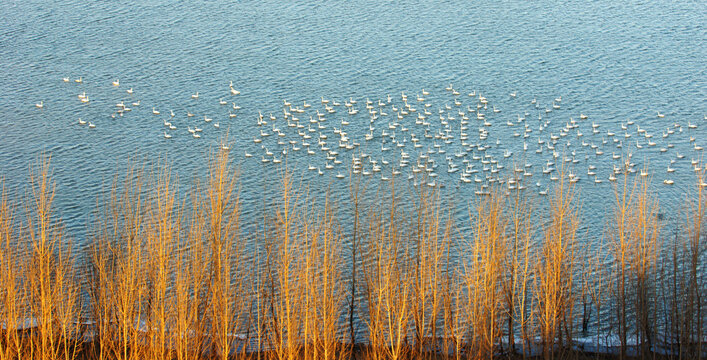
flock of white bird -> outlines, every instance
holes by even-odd
[[[115,104],[115,110],[111,114],[111,118],[121,117],[125,114],[132,111],[134,108],[138,108],[141,104],[141,100],[135,100],[127,104],[124,99]],[[163,124],[167,130],[163,130],[163,137],[170,140],[173,136],[170,132],[178,128],[165,118]],[[188,132],[195,138],[201,138],[200,133],[204,130],[196,126],[192,127],[188,127]],[[91,101],[85,91],[77,95],[80,102],[86,104]],[[96,126],[93,122],[80,119],[79,117],[78,122],[79,125],[86,125],[90,128],[95,128]],[[240,95],[239,91],[233,88],[233,82],[229,86],[231,95]],[[117,79],[112,81],[111,85],[116,88],[120,87],[120,81]],[[75,78],[74,83],[83,84],[83,77]],[[41,101],[34,105],[40,109],[44,109],[44,103]],[[160,111],[153,107],[152,112],[153,115],[161,115]],[[126,90],[127,94],[132,95],[135,93],[132,87]],[[192,99],[199,100],[199,93],[191,94]],[[70,77],[65,77],[61,80],[66,83],[71,83]],[[173,110],[170,110],[170,118],[175,118],[176,114]],[[211,122],[212,119],[204,115],[204,122]],[[187,111],[187,118],[195,117],[193,113]],[[232,102],[233,109],[238,110],[241,108]],[[219,99],[222,106],[228,104],[223,99]],[[220,124],[217,122],[213,124],[215,128],[219,128]],[[237,114],[229,113],[230,117],[235,118]],[[227,150],[228,146],[223,144],[223,148]]]
[[[328,171],[338,178],[349,176],[376,176],[385,182],[397,176],[406,177],[416,185],[439,186],[470,183],[476,185],[476,195],[490,194],[492,185],[506,186],[509,191],[526,189],[534,181],[540,195],[548,194],[549,183],[565,175],[572,184],[581,180],[585,169],[588,181],[599,184],[606,180],[614,181],[622,174],[639,172],[640,176],[649,176],[649,171],[636,165],[632,159],[639,153],[644,156],[670,156],[669,164],[663,176],[663,184],[674,185],[671,175],[676,171],[675,163],[688,160],[694,172],[704,172],[702,161],[702,144],[705,139],[696,122],[689,121],[685,124],[666,119],[659,111],[656,115],[664,130],[650,129],[630,120],[606,129],[610,124],[598,124],[584,114],[562,114],[562,96],[555,98],[545,107],[534,97],[530,102],[530,110],[511,115],[501,114],[501,110],[478,90],[462,94],[450,84],[439,97],[447,100],[435,107],[428,99],[429,92],[423,89],[413,96],[404,93],[375,100],[351,98],[341,101],[322,97],[315,106],[305,101],[295,104],[283,99],[283,108],[264,116],[260,110],[257,116],[238,128],[251,133],[242,135],[257,145],[241,144],[245,157],[258,159],[264,164],[282,163],[285,158],[301,154],[294,163],[307,163],[307,169],[323,175]],[[168,117],[162,117],[156,105],[152,110],[153,117],[160,119],[164,128],[162,136],[167,140],[179,133],[171,120],[177,116],[171,109]],[[139,99],[131,102],[119,101],[112,112],[111,117],[122,116],[141,105]],[[187,127],[188,136],[200,139],[203,129],[196,125]],[[234,119],[241,108],[231,100],[227,118]],[[682,155],[673,145],[681,141],[689,143],[688,153]],[[220,129],[220,123],[203,114],[203,125],[208,124]],[[225,97],[240,95],[231,82]],[[186,118],[198,124],[202,119],[187,110]],[[83,91],[77,97],[83,104],[91,101]],[[94,123],[79,119],[78,125],[96,128]],[[514,92],[509,95],[510,101],[523,103]],[[191,101],[199,101],[201,95],[197,92],[191,95]],[[221,97],[218,104],[226,107],[230,103]],[[230,150],[229,144],[221,143],[222,150]],[[116,88],[121,86],[117,79],[111,83]],[[35,106],[41,110],[45,103],[39,102]],[[73,82],[82,83],[84,78],[76,78]],[[130,88],[125,91],[132,96],[134,90]],[[71,82],[71,78],[63,78],[63,82]],[[260,148],[250,152],[245,148]]]

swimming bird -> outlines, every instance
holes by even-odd
[[[43,101],[39,101],[41,102],[35,104],[36,107],[40,109],[42,109],[44,105],[43,106]]]
[[[112,82],[112,85],[117,87],[118,85],[119,87],[119,79],[116,79],[116,80]]]
[[[229,87],[231,95],[239,95],[240,93],[240,92],[234,89],[233,86],[233,82],[231,81],[229,85]]]

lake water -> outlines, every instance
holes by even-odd
[[[591,223],[603,224],[611,170],[619,161],[610,156],[631,150],[637,170],[646,161],[663,209],[680,208],[686,189],[695,183],[692,161],[703,156],[695,147],[707,146],[706,2],[632,1],[534,1],[310,1],[304,2],[266,1],[150,1],[122,3],[95,1],[9,1],[0,2],[0,159],[0,172],[12,194],[25,188],[28,167],[42,151],[51,153],[58,193],[55,204],[72,234],[82,240],[98,196],[130,158],[170,160],[184,190],[190,186],[193,174],[203,172],[208,151],[216,150],[228,130],[231,151],[241,169],[245,219],[262,204],[263,193],[278,180],[276,166],[262,163],[262,157],[286,159],[289,166],[302,171],[312,193],[322,192],[332,181],[334,193],[347,189],[334,175],[348,174],[353,154],[367,153],[383,167],[369,177],[392,176],[392,165],[399,164],[401,148],[410,155],[410,166],[401,169],[400,181],[405,181],[420,155],[432,149],[439,176],[435,180],[464,207],[481,185],[460,183],[460,172],[448,173],[447,156],[464,171],[467,164],[453,154],[464,149],[485,183],[484,165],[471,157],[484,152],[463,145],[459,131],[466,132],[472,145],[490,146],[484,151],[505,167],[498,176],[512,168],[514,159],[533,164],[526,191],[537,193],[552,183],[541,167],[553,158],[551,149],[536,154],[539,139],[548,143],[573,119],[577,125],[556,141],[557,168],[565,155],[578,160],[572,167],[579,176],[583,216]],[[320,134],[328,135],[327,145],[338,151],[341,163],[319,176],[309,165],[322,169],[330,162],[316,144]],[[428,125],[416,125],[414,112],[398,121],[392,106],[403,109],[402,92],[419,115],[429,102]],[[313,106],[297,116],[305,128],[288,127],[283,117],[284,99],[303,109],[303,100]],[[326,113],[321,98],[342,103],[327,117],[325,130],[308,121],[318,111]],[[374,120],[374,139],[365,141],[372,118],[364,105],[367,98],[388,114]],[[479,93],[488,99],[488,109],[479,109],[493,126],[484,126],[475,113]],[[343,128],[352,142],[362,144],[353,150],[338,147],[339,135],[334,130]],[[292,147],[302,147],[302,134],[311,128],[313,156]],[[285,136],[272,135],[255,144],[261,129],[273,134],[273,123]],[[454,139],[424,138],[425,127],[432,136],[449,129]],[[357,115],[349,115],[343,102],[356,99]],[[133,109],[121,116],[115,114],[120,100]],[[188,126],[204,128],[198,140],[187,131]],[[460,110],[470,117],[468,130],[462,130]],[[603,184],[596,184],[588,166],[592,165]],[[422,103],[416,100],[423,88],[430,93]],[[411,132],[425,145],[414,149]],[[84,91],[91,101],[83,103],[76,97]],[[259,110],[269,124],[258,127]],[[479,139],[479,127],[488,130],[487,139]],[[162,124],[166,119],[178,129],[170,130]],[[230,81],[241,95],[230,95]],[[398,147],[384,131],[406,146]],[[526,139],[522,136],[526,125],[532,130]],[[460,96],[445,89],[451,83]],[[96,126],[78,125],[79,118]],[[676,182],[673,186],[662,184],[667,178]],[[506,149],[515,155],[504,159]],[[364,171],[372,166],[366,157]],[[596,155],[595,145],[605,153]]]

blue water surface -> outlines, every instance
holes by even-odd
[[[558,142],[559,163],[574,150],[574,171],[583,178],[579,183],[583,223],[604,225],[611,188],[608,178],[612,166],[621,162],[610,157],[630,150],[637,169],[647,163],[663,209],[680,209],[688,189],[695,186],[692,159],[702,159],[695,146],[707,146],[706,2],[645,1],[0,1],[0,173],[18,202],[25,191],[29,164],[41,153],[51,153],[57,192],[55,205],[71,234],[82,243],[101,194],[130,160],[158,162],[166,158],[178,176],[182,190],[192,187],[194,176],[203,176],[209,151],[217,151],[227,131],[231,152],[240,169],[245,223],[260,219],[263,201],[277,182],[277,165],[260,163],[266,149],[301,173],[313,198],[329,189],[344,200],[348,191],[334,176],[340,172],[348,177],[353,154],[365,152],[396,165],[400,150],[381,151],[381,143],[392,144],[383,134],[397,114],[387,105],[388,116],[375,121],[375,139],[366,142],[371,117],[364,106],[367,99],[403,106],[402,93],[410,97],[409,102],[422,112],[423,103],[415,100],[425,88],[432,134],[442,130],[438,111],[457,118],[449,125],[457,136],[451,144],[423,137],[424,127],[414,127],[414,114],[400,121],[426,145],[415,150],[409,134],[396,127],[397,141],[405,141],[414,165],[422,151],[441,143],[447,153],[433,155],[439,183],[461,209],[479,187],[475,184],[459,184],[459,173],[447,174],[446,157],[461,149],[458,109],[476,108],[479,93],[488,99],[488,109],[482,110],[492,123],[487,140],[479,140],[478,128],[483,126],[472,116],[467,131],[471,142],[491,145],[486,151],[505,166],[506,172],[514,166],[512,160],[533,164],[527,190],[536,193],[552,182],[541,168],[553,154],[548,150],[536,155],[538,138],[550,140],[572,119],[580,125]],[[351,139],[362,144],[355,150],[338,149],[341,163],[321,177],[307,165],[323,169],[329,162],[317,147],[316,135],[310,142],[317,155],[293,151],[289,143],[282,147],[274,134],[257,144],[261,128],[272,133],[272,123],[260,127],[257,124],[260,111],[267,120],[272,112],[285,140],[301,140],[296,131],[307,130],[309,117],[324,109],[322,98],[343,104],[327,116],[328,128],[312,134],[326,133],[336,149],[334,129],[343,127]],[[313,106],[299,117],[305,129],[290,128],[282,117],[285,100],[301,108],[305,100]],[[512,136],[525,125],[505,126],[523,116],[533,131],[528,138]],[[141,102],[122,117],[116,115],[116,103]],[[607,138],[603,157],[581,142],[600,143]],[[347,115],[343,102],[356,99],[357,116]],[[654,135],[655,147],[648,146],[637,125]],[[587,174],[588,165],[596,166],[603,185]],[[194,139],[186,127],[204,128],[200,139]],[[616,132],[624,147],[617,148],[606,132]],[[393,165],[370,177],[391,176]],[[81,104],[76,95],[86,93],[91,102]],[[546,112],[560,96],[562,108]],[[79,118],[92,123],[95,129],[77,124]],[[403,170],[399,181],[408,181],[409,168]],[[166,119],[178,128],[171,131],[162,124]],[[230,95],[230,81],[241,95]],[[543,121],[551,121],[541,133],[537,128]],[[591,124],[599,125],[600,134],[593,134]],[[444,89],[452,84],[459,97]],[[504,161],[503,153],[507,150],[515,154]],[[674,186],[663,185],[663,180],[672,179]],[[669,137],[662,136],[669,128],[675,131]]]

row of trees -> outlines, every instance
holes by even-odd
[[[392,181],[376,187],[354,176],[349,182],[349,202],[333,204],[329,196],[314,200],[290,172],[281,171],[277,198],[260,217],[241,218],[238,175],[226,152],[214,153],[206,178],[196,180],[195,189],[183,195],[168,165],[148,170],[136,166],[119,178],[100,202],[89,228],[90,237],[80,250],[72,243],[51,208],[55,192],[49,159],[43,157],[30,170],[30,185],[18,209],[3,188],[0,204],[0,359],[225,359],[229,358],[318,359],[492,358],[501,356],[563,358],[577,354],[577,337],[591,335],[598,351],[610,337],[618,339],[616,355],[648,357],[661,353],[680,358],[704,356],[705,234],[701,231],[705,218],[704,170],[697,172],[697,185],[689,194],[674,233],[659,218],[658,198],[651,196],[649,178],[627,175],[620,178],[607,216],[603,242],[587,244],[580,235],[580,198],[572,183],[561,178],[548,198],[535,198],[522,191],[496,189],[488,196],[470,198],[468,220],[459,220],[435,187],[406,188]]]

